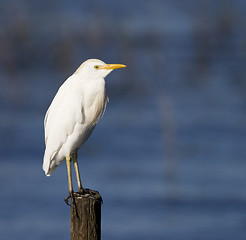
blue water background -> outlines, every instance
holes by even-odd
[[[107,87],[110,100],[106,112],[88,141],[79,152],[79,163],[84,186],[99,191],[103,197],[102,214],[102,239],[157,240],[217,240],[246,239],[246,67],[246,2],[241,0],[231,1],[208,0],[190,1],[157,1],[129,1],[36,1],[21,0],[17,1],[0,1],[1,28],[0,33],[0,220],[0,240],[33,239],[69,239],[69,209],[63,201],[68,192],[65,162],[60,165],[51,177],[47,178],[41,169],[44,146],[43,119],[46,111],[59,86],[86,58],[99,58],[109,63],[125,63],[128,68],[115,71],[107,77]]]

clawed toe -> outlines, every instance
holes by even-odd
[[[64,200],[67,205],[71,206],[71,203],[70,205],[69,200],[72,196],[71,192]]]
[[[75,202],[74,192],[72,192],[70,193],[69,194],[64,200],[67,205],[71,206],[71,200],[70,200],[70,204],[69,202],[69,199],[71,199],[73,199],[74,204]]]
[[[76,203],[74,195],[74,192],[73,192],[69,193],[69,194],[64,200],[67,205],[71,206],[71,200],[70,200],[70,204],[69,202],[69,199],[72,199],[73,199],[73,210],[77,217],[80,217],[78,215]]]

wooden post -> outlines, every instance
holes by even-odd
[[[72,197],[71,201],[70,222],[70,240],[101,240],[101,207],[102,199],[100,195],[97,191],[87,189],[83,189],[85,190],[83,194],[79,193],[74,193],[74,201]],[[74,203],[75,200],[75,205]]]

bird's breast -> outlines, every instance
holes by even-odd
[[[83,114],[84,112],[86,122],[90,124],[95,125],[98,121],[102,115],[106,106],[107,101],[107,97],[105,89],[105,85],[101,85],[103,86],[96,88],[86,96],[85,101],[84,109],[82,109]]]

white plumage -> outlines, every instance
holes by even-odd
[[[86,61],[78,68],[76,72],[65,81],[59,89],[47,111],[44,121],[45,137],[45,141],[46,147],[43,162],[43,169],[48,176],[52,173],[59,164],[68,156],[76,152],[83,144],[87,140],[104,111],[107,103],[107,96],[105,88],[105,83],[104,79],[113,69],[125,67],[125,65],[119,64],[105,64],[103,61],[95,59],[91,59]]]

